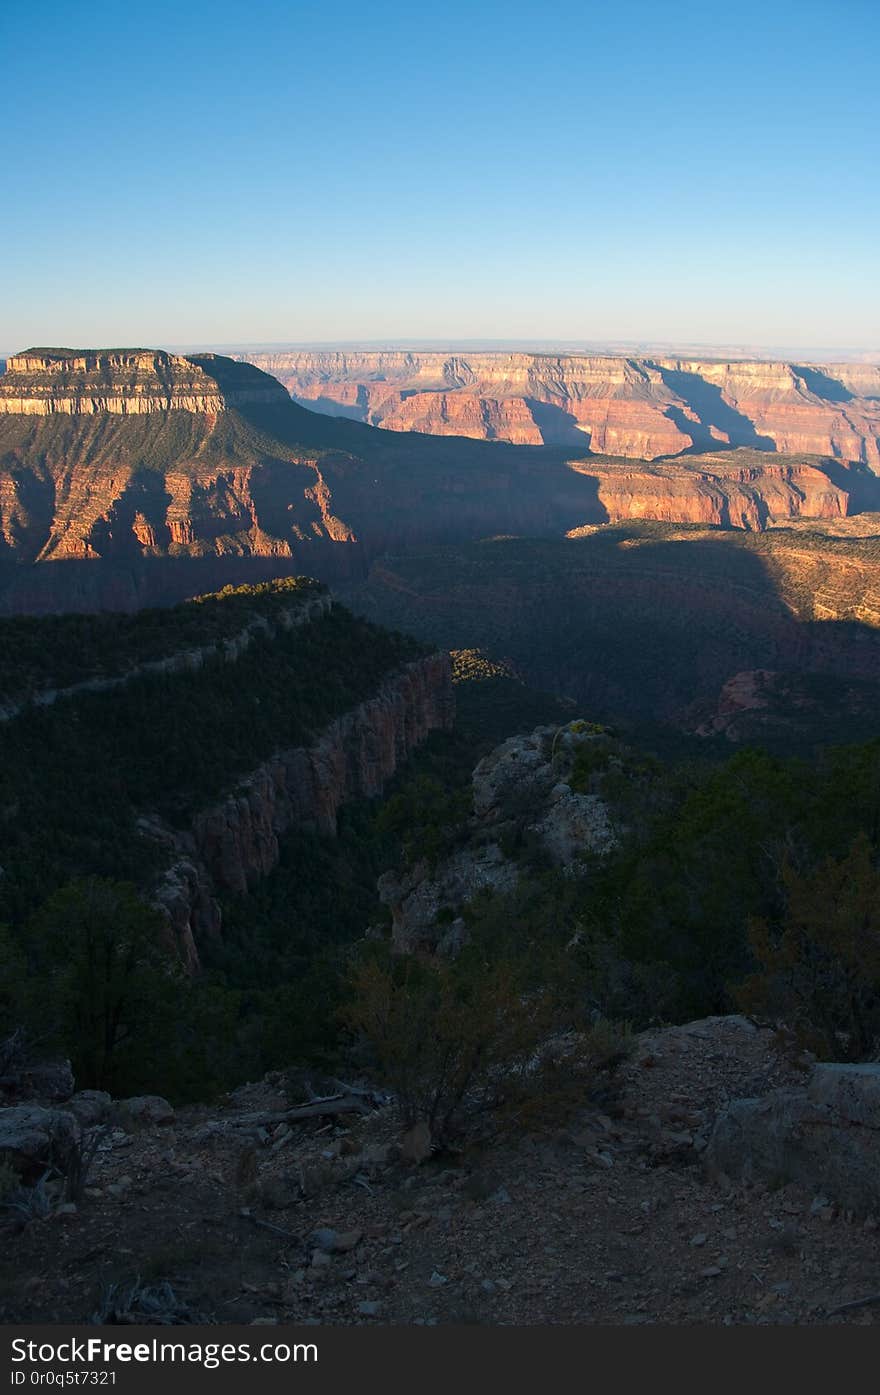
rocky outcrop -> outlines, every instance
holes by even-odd
[[[796,672],[759,669],[738,672],[729,678],[714,701],[696,704],[690,713],[683,716],[682,725],[699,737],[723,736],[729,742],[767,746],[774,738],[809,741],[810,732],[819,733],[829,742],[871,739],[875,731],[878,690],[876,684],[838,675],[822,677]]]
[[[675,358],[640,359],[597,355],[501,353],[451,354],[444,353],[317,351],[245,356],[280,379],[296,400],[321,412],[349,416],[387,429],[510,441],[519,444],[579,444],[597,453],[647,459],[726,444],[783,452],[805,452],[865,464],[880,474],[880,367],[868,364],[816,365],[751,361],[718,362]]]
[[[848,1209],[876,1214],[880,1209],[880,1064],[822,1064],[815,1066],[805,1089],[780,1089],[762,1098],[736,1100],[718,1117],[705,1154],[709,1167],[736,1180],[759,1181],[775,1186],[798,1181]]]
[[[297,826],[335,836],[339,809],[352,799],[376,797],[411,752],[434,730],[451,727],[454,711],[450,658],[445,652],[414,661],[388,677],[373,697],[333,721],[311,745],[280,752],[240,782],[230,796],[196,815],[187,834],[176,833],[154,819],[141,820],[141,833],[166,845],[173,860],[154,891],[155,902],[166,916],[182,959],[191,970],[198,966],[198,941],[221,933],[221,917],[217,897],[221,893],[242,894],[277,865],[283,834]]]
[[[609,807],[597,791],[571,788],[585,756],[595,754],[597,767],[615,763],[603,729],[575,720],[564,727],[542,727],[527,735],[512,736],[479,762],[472,775],[473,815],[463,833],[463,844],[433,869],[424,859],[400,872],[388,871],[378,881],[379,896],[392,912],[392,943],[397,953],[426,949],[455,953],[466,939],[465,908],[481,892],[505,894],[514,890],[521,875],[514,849],[523,842],[536,841],[555,866],[573,875],[584,871],[592,858],[605,856],[618,842]]]

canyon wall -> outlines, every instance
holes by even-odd
[[[199,813],[183,835],[152,819],[141,820],[142,833],[166,846],[173,859],[154,893],[167,918],[185,963],[197,968],[199,939],[221,933],[221,915],[216,895],[243,893],[278,864],[280,838],[296,826],[335,836],[339,809],[349,800],[376,797],[408,756],[433,730],[450,728],[455,713],[449,653],[436,653],[410,663],[387,678],[375,695],[333,721],[312,745],[279,752],[238,783],[231,795]]]
[[[880,366],[868,364],[817,365],[756,361],[719,362],[676,358],[643,359],[572,354],[305,351],[241,356],[276,376],[298,401],[318,411],[350,417],[391,430],[465,436],[525,444],[579,445],[597,453],[648,459],[725,444],[773,451],[817,454],[866,465],[880,474]]]
[[[823,389],[828,410],[843,410],[817,371],[772,364],[701,365],[679,360],[648,364],[624,359],[502,355],[473,358],[406,354],[289,356],[308,387],[319,388],[317,361],[327,374],[382,374],[370,389],[446,413],[421,420],[422,432],[403,430],[404,421],[383,416],[384,430],[302,409],[277,381],[250,364],[207,354],[185,358],[148,350],[30,350],[12,357],[0,393],[0,612],[119,608],[164,603],[255,576],[306,573],[336,585],[364,576],[375,557],[403,546],[454,543],[501,534],[559,537],[594,524],[642,519],[758,530],[800,518],[835,520],[880,506],[880,478],[865,461],[843,459],[857,450],[854,435],[808,436],[809,450],[830,444],[838,461],[796,451],[819,407],[805,398]],[[793,453],[782,455],[730,404],[736,395],[754,405],[762,392],[764,413],[787,411]],[[880,368],[850,364],[835,390],[880,410]],[[690,416],[669,407],[670,383],[690,383]],[[551,395],[568,404],[565,430],[552,410]],[[595,413],[603,402],[615,411],[600,428]],[[369,414],[355,383],[352,410]],[[686,440],[675,423],[687,422]]]
[[[726,454],[691,457],[687,469],[675,462],[661,462],[642,469],[589,460],[571,461],[571,469],[597,480],[597,500],[610,523],[641,519],[665,522],[691,522],[760,532],[770,524],[803,517],[827,520],[847,517],[851,507],[851,492],[844,484],[834,481],[821,465],[774,458],[756,461],[753,453],[734,451]]]

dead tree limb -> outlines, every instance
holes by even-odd
[[[287,1110],[244,1115],[229,1121],[233,1128],[251,1128],[260,1126],[303,1121],[311,1118],[328,1117],[346,1113],[368,1114],[372,1112],[362,1097],[341,1096],[317,1101]]]

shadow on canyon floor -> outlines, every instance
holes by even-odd
[[[823,675],[838,682],[839,714],[825,698],[819,720],[835,727],[834,740],[857,739],[847,731],[847,686],[871,684],[880,698],[880,628],[857,618],[860,585],[868,597],[877,562],[868,553],[858,579],[860,548],[806,535],[714,533],[653,525],[622,525],[569,541],[501,540],[451,548],[428,549],[376,561],[365,582],[343,590],[345,601],[371,618],[447,648],[481,648],[494,658],[509,660],[529,683],[575,700],[587,715],[601,719],[678,723],[717,699],[724,684],[738,672],[760,669],[796,675]],[[877,730],[876,705],[866,713],[860,700],[864,726]],[[815,619],[814,601],[819,588],[825,620]],[[839,562],[840,596],[835,598],[835,562]]]

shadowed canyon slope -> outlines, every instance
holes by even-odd
[[[275,379],[248,363],[210,354],[182,358],[157,350],[32,350],[12,357],[0,386],[0,607],[9,611],[130,606],[177,599],[221,584],[301,571],[332,581],[358,578],[387,548],[465,541],[499,533],[557,537],[595,524],[642,518],[757,530],[804,517],[838,521],[872,505],[879,481],[867,466],[797,454],[781,455],[746,446],[651,462],[584,454],[560,444],[539,448],[377,429],[362,423],[329,417],[297,406]]]
[[[805,452],[865,464],[880,474],[880,366],[854,363],[827,366],[751,361],[721,362],[675,358],[643,359],[572,354],[304,351],[248,356],[250,360],[278,377],[295,399],[315,409],[396,430],[471,437],[533,445],[557,443],[624,457],[647,459],[715,448],[720,444],[783,452]]]
[[[164,910],[185,962],[195,964],[199,942],[221,931],[220,894],[246,891],[276,866],[285,832],[304,827],[334,837],[339,808],[353,800],[374,797],[430,731],[450,725],[454,709],[449,655],[429,652],[408,636],[387,633],[350,615],[310,578],[290,578],[257,587],[231,588],[180,606],[122,615],[11,618],[0,621],[0,823],[4,847],[4,874],[0,881],[0,920],[15,922],[73,872],[106,875],[111,869],[134,882]]]
[[[803,718],[819,739],[856,740],[859,733],[874,734],[880,681],[880,519],[875,519],[875,537],[835,538],[787,529],[756,534],[647,523],[584,530],[583,536],[561,540],[497,539],[463,546],[416,550],[377,560],[366,581],[348,591],[347,602],[370,619],[401,628],[443,648],[479,647],[494,658],[508,660],[527,681],[570,698],[600,720],[669,723],[707,735],[728,730],[728,717],[773,691],[775,708],[789,694],[787,717],[793,727]],[[766,677],[757,696],[754,681],[742,677],[733,690],[722,691],[734,678],[757,670]]]

